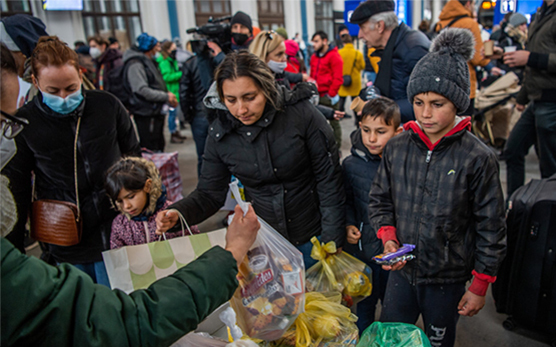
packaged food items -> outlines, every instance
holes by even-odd
[[[341,304],[341,295],[338,293],[326,293],[310,292],[305,294],[305,312],[300,314],[295,322],[280,340],[271,342],[266,346],[279,347],[307,347],[311,346],[320,347],[344,347],[355,346],[358,341],[358,330],[355,324],[357,317],[351,313],[349,309]]]
[[[380,265],[387,265],[389,266],[401,261],[408,261],[414,259],[416,255],[410,254],[406,254],[411,252],[415,249],[415,245],[409,244],[403,244],[397,251],[390,253],[385,253],[376,256],[371,259]]]
[[[254,243],[244,260],[240,265],[237,277],[239,285],[230,302],[237,315],[237,323],[244,333],[252,338],[268,341],[279,339],[293,323],[299,314],[304,311],[305,272],[302,253],[263,220],[259,218],[261,226]],[[236,197],[240,196],[231,184],[232,191]],[[246,204],[238,198],[239,205]]]
[[[345,252],[336,255],[336,247],[334,241],[321,245],[317,238],[313,237],[311,241],[313,245],[311,256],[319,262],[307,270],[306,280],[307,284],[307,291],[312,292],[330,292],[334,291],[342,293],[342,300],[343,304],[349,307],[371,294],[372,290],[372,270],[363,262]]]

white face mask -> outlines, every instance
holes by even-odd
[[[5,166],[15,155],[17,150],[16,146],[15,141],[14,139],[7,139],[3,136],[0,135],[0,170],[2,170]]]
[[[275,73],[283,73],[285,69],[287,66],[287,62],[277,62],[273,60],[270,60],[267,65],[268,65],[271,70]]]
[[[94,59],[98,58],[102,54],[99,48],[95,47],[91,47],[89,51],[90,56]]]

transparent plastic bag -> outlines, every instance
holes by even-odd
[[[245,334],[252,338],[268,341],[276,340],[281,337],[293,323],[299,314],[304,311],[305,273],[303,258],[301,252],[263,220],[259,218],[261,226],[256,239],[243,262],[239,267],[238,279],[239,286],[230,302],[237,315],[238,324]],[[237,184],[231,183],[230,187],[243,211],[247,211],[248,204],[236,197],[240,197]]]
[[[373,322],[363,333],[356,347],[432,347],[429,340],[423,331],[414,325],[402,323],[389,323]]]
[[[309,292],[305,294],[305,312],[300,314],[294,324],[280,340],[272,342],[270,346],[277,347],[307,347],[311,346],[320,347],[341,347],[356,346],[358,339],[358,329],[355,324],[357,317],[347,308],[341,304],[341,294],[336,292],[328,293]]]
[[[313,247],[311,254],[312,258],[319,262],[306,271],[307,292],[325,292],[336,291],[342,293],[342,299],[345,306],[350,307],[355,303],[370,295],[372,291],[372,270],[363,262],[345,252],[336,255],[336,247],[334,241],[322,245],[315,236],[311,240]]]

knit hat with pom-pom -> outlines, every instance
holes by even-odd
[[[421,59],[416,65],[413,70],[408,83],[407,90],[409,100],[412,104],[415,95],[428,92],[435,92],[445,97],[454,103],[459,113],[464,111],[468,108],[470,100],[470,79],[467,61],[473,57],[474,51],[474,39],[472,34],[468,29],[452,28],[447,28],[441,32],[431,44],[430,52]]]

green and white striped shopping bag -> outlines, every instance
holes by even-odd
[[[214,246],[225,247],[225,241],[226,229],[221,229],[211,232],[175,238],[167,240],[132,246],[128,246],[103,252],[103,257],[112,290],[117,288],[127,293],[140,289],[146,288],[157,280],[172,274],[178,269],[186,265]]]

